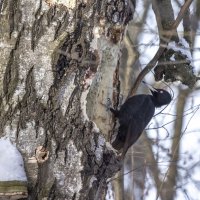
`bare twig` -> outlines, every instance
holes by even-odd
[[[157,196],[156,200],[158,199],[160,194],[162,194],[162,192],[161,192],[164,186],[168,185],[167,186],[170,192],[167,194],[168,198],[166,199],[172,199],[175,193],[174,189],[173,191],[173,186],[175,185],[177,174],[177,165],[172,165],[170,164],[167,170],[159,187]],[[172,142],[172,146],[171,149],[172,155],[171,159],[172,161],[177,160],[179,159],[180,141],[183,136],[185,131],[186,130],[188,125],[187,124],[186,128],[183,132],[181,131],[183,123],[183,118],[179,119],[176,120],[174,127],[175,132],[174,133],[174,138]],[[183,116],[184,109],[186,101],[187,96],[190,94],[190,90],[186,89],[188,90],[182,91],[180,92],[177,104],[177,108],[176,112],[179,116]],[[193,117],[195,113],[191,116]],[[191,121],[190,119],[188,123]]]
[[[148,63],[146,67],[141,71],[136,80],[129,93],[128,97],[135,95],[136,92],[141,82],[147,73],[151,71],[156,64],[158,60],[163,53],[166,47],[160,46],[152,60]],[[168,34],[168,41],[166,42],[169,42],[171,38],[176,30],[176,29],[183,18],[188,9],[191,4],[193,0],[187,0],[183,6],[182,7],[171,29]]]

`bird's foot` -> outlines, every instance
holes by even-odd
[[[112,147],[112,145],[108,142],[106,142],[106,147],[107,149],[113,151],[117,156],[118,152],[118,151]]]

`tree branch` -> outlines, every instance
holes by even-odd
[[[164,51],[166,47],[160,46],[152,60],[148,63],[146,67],[141,71],[132,87],[129,93],[128,97],[133,96],[134,96],[141,82],[147,73],[153,68]],[[169,31],[167,35],[168,35],[167,43],[168,43],[176,30],[176,29],[183,18],[188,9],[191,4],[193,0],[187,0],[183,6],[182,7],[173,25],[172,26],[171,30]]]
[[[150,138],[148,138],[146,132],[142,137],[144,138],[144,142],[146,149],[147,147],[147,153],[146,151],[145,157],[147,161],[147,163],[151,163],[153,164],[149,165],[149,168],[153,176],[152,176],[154,180],[156,187],[156,188],[160,188],[159,187],[161,184],[162,183],[159,177],[159,172],[160,174],[158,166],[157,161],[154,156],[152,143]]]

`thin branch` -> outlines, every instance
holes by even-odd
[[[162,194],[162,190],[165,184],[168,188],[170,188],[170,193],[167,194],[169,199],[173,198],[175,192],[173,190],[173,186],[174,186],[176,182],[177,172],[177,165],[172,165],[170,164],[168,169],[164,176],[161,184],[158,190],[158,194],[156,200],[158,199],[160,194]],[[174,138],[172,142],[171,153],[172,151],[172,161],[177,160],[179,159],[179,155],[180,141],[183,136],[184,132],[185,131],[181,132],[181,131],[183,123],[183,118],[179,119],[176,120],[174,127],[175,132],[174,133]],[[190,93],[190,90],[185,90],[180,92],[177,104],[177,108],[176,112],[179,116],[183,116],[184,109],[186,101],[186,99]],[[167,178],[168,176],[168,180]]]
[[[151,143],[151,139],[146,136],[148,135],[144,134],[144,136],[145,140],[144,138],[145,145],[147,148],[147,152],[149,152],[145,155],[147,162],[153,163],[153,165],[151,166],[149,166],[149,170],[150,168],[152,175],[153,173],[153,177],[156,185],[156,189],[157,187],[158,189],[161,184],[162,183],[159,177],[159,173],[160,171],[157,163],[159,162],[155,159],[152,145],[149,143]]]
[[[159,35],[160,39],[162,36],[161,32],[162,34],[164,32],[161,21],[161,18],[158,6],[156,2],[156,0],[152,0],[152,7],[154,11],[157,23]]]

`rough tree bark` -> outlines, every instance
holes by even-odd
[[[112,1],[108,0],[85,1],[77,0],[64,1],[46,0],[0,0],[0,22],[1,26],[0,37],[0,137],[7,136],[15,143],[23,156],[28,179],[28,199],[92,199],[104,199],[106,191],[106,179],[114,175],[119,168],[119,163],[113,151],[108,148],[106,144],[110,139],[113,127],[112,115],[107,111],[104,105],[109,97],[114,105],[118,105],[119,87],[118,69],[120,50],[120,43],[127,23],[131,18],[131,12],[127,1],[116,0]]]

